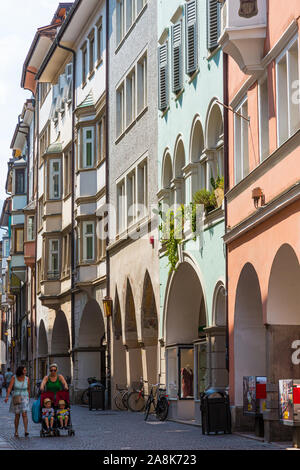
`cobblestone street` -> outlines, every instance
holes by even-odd
[[[154,417],[150,417],[148,422],[144,422],[143,414],[126,412],[104,411],[96,411],[90,412],[87,407],[77,406],[72,406],[72,415],[73,425],[76,433],[74,437],[45,438],[41,439],[39,435],[40,425],[34,424],[29,416],[29,426],[30,438],[24,438],[23,423],[19,428],[19,438],[13,438],[14,428],[13,424],[14,416],[8,412],[9,404],[5,404],[2,397],[0,405],[0,450],[7,449],[30,450],[142,450],[200,450],[204,449],[235,450],[277,450],[281,448],[274,444],[269,444],[235,435],[203,436],[199,427],[175,423],[170,421],[158,422]]]

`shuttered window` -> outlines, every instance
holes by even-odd
[[[159,109],[164,110],[168,107],[169,103],[168,77],[168,42],[159,47],[158,51],[159,73]]]
[[[180,20],[179,22],[172,27],[172,91],[177,94],[182,88],[183,84],[182,61],[182,24]]]
[[[186,73],[191,74],[195,72],[198,66],[198,48],[197,25],[197,0],[192,0],[194,1],[189,1],[186,5],[185,18],[186,16]]]
[[[211,50],[215,49],[218,45],[218,40],[220,33],[221,4],[216,0],[207,0],[207,49]]]

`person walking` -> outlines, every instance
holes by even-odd
[[[27,370],[25,366],[21,366],[17,368],[16,375],[13,376],[9,384],[6,395],[5,402],[7,404],[11,391],[14,386],[14,391],[10,405],[9,412],[16,414],[15,415],[15,437],[19,437],[18,433],[18,429],[20,420],[20,414],[22,414],[23,421],[25,434],[25,438],[29,435],[28,430],[28,418],[27,413],[29,410],[30,388],[29,378],[26,376]]]
[[[2,391],[3,385],[5,380],[3,375],[1,370],[0,373],[0,398],[2,398]]]

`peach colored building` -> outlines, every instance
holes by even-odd
[[[300,173],[299,48],[300,0],[227,0],[222,2],[222,30],[219,43],[228,55],[228,157],[227,226],[224,239],[227,247],[228,271],[228,307],[230,390],[235,429],[248,429],[254,426],[254,418],[243,414],[243,376],[267,376],[267,398],[262,410],[265,438],[272,440],[286,439],[291,431],[279,421],[278,398],[278,379],[300,378]]]

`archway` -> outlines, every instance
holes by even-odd
[[[205,328],[207,323],[206,304],[201,283],[197,271],[188,259],[180,264],[170,281],[166,299],[164,325],[166,348],[166,363],[167,387],[169,396],[174,399],[171,404],[171,416],[187,419],[193,419],[198,410],[195,400],[200,397],[200,393],[209,385],[208,352]]]
[[[206,144],[208,156],[210,153],[209,166],[209,181],[211,177],[216,178],[224,175],[224,151],[223,147],[224,143],[224,135],[223,118],[221,110],[219,105],[215,101],[211,107],[208,113],[206,127]]]
[[[142,359],[141,349],[141,345],[138,340],[135,305],[132,290],[129,279],[127,279],[126,289],[125,312],[125,335],[126,355],[127,377],[127,382],[129,386],[132,386],[133,382],[139,382],[143,374]]]
[[[170,155],[169,151],[166,151],[163,160],[162,184],[162,188],[164,191],[164,196],[163,200],[164,204],[169,205],[167,206],[172,206],[174,202],[173,199],[173,191],[171,188],[171,186],[173,178],[173,172],[171,155]]]
[[[299,354],[300,324],[300,268],[298,258],[293,248],[288,244],[284,244],[279,248],[273,262],[270,274],[268,290],[267,310],[268,336],[268,380],[276,384],[279,379],[300,378],[299,362],[298,358]]]
[[[183,142],[181,138],[178,138],[175,148],[174,161],[174,172],[173,172],[175,179],[175,205],[181,204],[185,204],[185,183],[184,174],[183,170],[186,164],[185,159],[185,152]]]
[[[214,325],[211,331],[211,348],[215,353],[215,359],[212,363],[212,385],[218,387],[224,388],[228,386],[229,379],[226,364],[226,293],[225,288],[222,282],[218,282],[215,289],[213,303],[213,311]]]
[[[47,374],[48,352],[48,343],[45,325],[43,320],[40,321],[38,336],[38,378],[41,379]]]
[[[196,117],[192,128],[190,148],[191,149],[190,157],[191,163],[195,165],[192,171],[192,182],[191,184],[192,198],[196,191],[207,187],[207,183],[206,166],[207,165],[206,160],[200,163],[200,159],[203,153],[204,147],[204,138],[202,126],[199,117]]]
[[[57,312],[53,327],[51,345],[51,362],[57,363],[59,367],[59,372],[66,377],[71,377],[71,370],[70,347],[70,336],[68,324],[67,319],[63,311]]]
[[[126,362],[126,351],[123,342],[123,336],[120,305],[118,293],[116,288],[115,296],[113,316],[113,360],[112,375],[113,389],[115,385],[123,386],[127,385]]]
[[[99,305],[96,300],[89,300],[85,306],[82,314],[79,331],[77,355],[78,365],[78,389],[81,390],[87,388],[87,378],[94,376],[105,385],[105,349],[103,346],[103,341],[105,337],[105,330],[103,316]]]
[[[144,345],[142,349],[143,369],[143,375],[144,379],[151,383],[157,383],[157,365],[158,359],[157,355],[158,349],[158,320],[155,296],[150,276],[147,270],[144,279],[142,305],[141,311],[142,333],[142,341]]]
[[[247,263],[243,268],[239,278],[236,293],[234,324],[234,360],[235,382],[235,406],[243,406],[243,376],[266,376],[266,333],[263,321],[263,314],[261,294],[258,276],[252,264]]]

